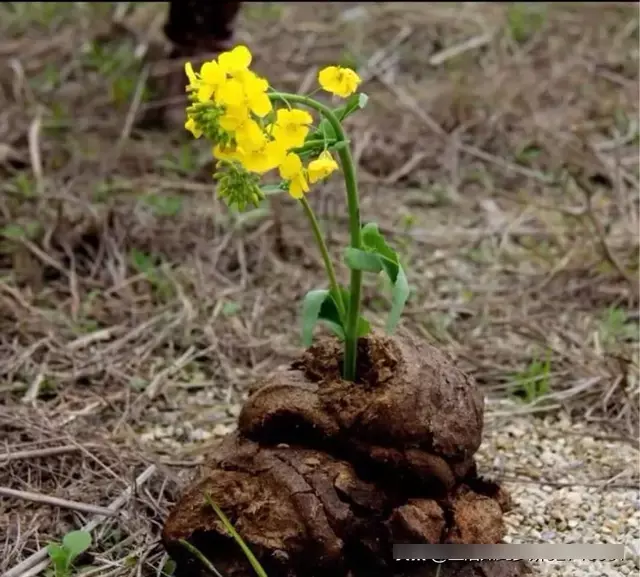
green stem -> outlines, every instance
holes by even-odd
[[[198,549],[190,543],[184,539],[179,539],[179,543],[186,549],[196,557],[206,568],[209,571],[216,577],[222,577],[213,564]]]
[[[343,375],[346,380],[354,381],[356,377],[358,330],[362,284],[362,271],[351,270],[350,285],[350,300],[345,331],[345,353]],[[359,201],[355,166],[348,144],[338,151],[343,171],[345,183],[349,216],[351,247],[358,249],[362,249],[361,226]],[[331,125],[336,135],[338,142],[347,142],[346,136],[339,120],[330,108],[319,102],[306,96],[286,93],[269,93],[270,98],[274,100],[281,100],[285,102],[297,102],[315,110],[322,114]]]
[[[311,224],[315,239],[322,256],[327,274],[329,278],[330,285],[335,297],[341,320],[344,322],[346,314],[346,311],[342,296],[335,272],[329,253],[328,249],[323,237],[319,224],[307,199],[303,196],[300,201],[304,211]]]

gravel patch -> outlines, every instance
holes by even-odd
[[[489,409],[485,439],[478,455],[479,469],[489,476],[503,479],[515,502],[515,507],[505,518],[508,533],[505,541],[515,543],[623,543],[628,547],[627,559],[612,561],[537,561],[533,563],[540,577],[624,577],[638,574],[639,565],[640,524],[639,451],[626,442],[601,435],[597,430],[579,423],[573,423],[564,415],[538,419],[532,416],[493,417]]]

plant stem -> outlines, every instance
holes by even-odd
[[[331,288],[335,296],[336,303],[341,319],[344,323],[346,311],[341,292],[327,246],[324,240],[319,224],[307,199],[304,196],[299,199],[305,213],[311,224],[315,239],[322,256],[327,274],[328,275]]]
[[[311,98],[295,94],[283,93],[269,93],[271,99],[287,102],[297,102],[315,110],[322,114],[332,126],[338,142],[343,142],[347,145],[338,151],[343,171],[345,183],[349,216],[351,247],[358,249],[362,249],[360,210],[355,166],[353,160],[342,125],[331,109],[323,104]],[[347,311],[348,315],[345,330],[345,350],[343,372],[343,376],[346,380],[354,381],[356,377],[357,358],[358,324],[360,313],[360,307],[362,283],[362,271],[351,270],[350,283],[350,301]]]
[[[222,576],[208,559],[194,546],[190,543],[184,539],[180,539],[179,542],[182,546],[195,556],[206,568],[209,571],[216,577],[222,577]]]

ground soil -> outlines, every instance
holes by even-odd
[[[165,104],[157,88],[177,65],[159,57],[165,3],[6,3],[0,4],[0,543],[0,573],[42,553],[45,544],[96,519],[89,565],[101,576],[158,575],[168,562],[159,540],[163,520],[220,438],[233,430],[249,387],[267,373],[300,358],[299,301],[308,290],[324,286],[322,263],[296,203],[283,198],[243,216],[229,212],[214,196],[210,150],[184,133],[151,129],[140,121]],[[588,507],[570,539],[604,541],[603,527],[613,521],[630,533],[636,499],[626,485],[637,487],[636,454],[638,422],[638,20],[636,3],[248,3],[238,24],[237,39],[254,49],[256,69],[285,90],[313,90],[317,68],[333,62],[357,65],[370,101],[347,125],[358,167],[364,220],[376,221],[402,256],[413,291],[399,329],[445,350],[475,379],[485,397],[485,421],[501,423],[485,437],[482,473],[513,483],[526,514],[510,513],[512,537],[538,540],[546,530],[556,530],[554,495],[568,485]],[[337,178],[309,194],[337,264],[347,241],[343,190]],[[384,326],[389,296],[374,278],[366,278],[363,307],[374,326]],[[619,577],[608,564],[596,571]],[[119,511],[105,518],[104,506]]]

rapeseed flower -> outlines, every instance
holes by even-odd
[[[218,63],[223,72],[232,76],[247,70],[251,64],[252,60],[252,55],[249,49],[243,45],[238,45],[230,51],[221,53],[218,57]]]
[[[197,85],[197,98],[201,103],[211,99],[219,88],[224,85],[226,78],[224,72],[215,60],[204,62],[200,70],[199,77],[199,81]]]
[[[308,112],[304,110],[294,109],[278,109],[276,112],[276,120],[270,128],[271,133],[275,139],[279,141],[288,149],[301,147],[304,143],[313,121],[312,115]]]
[[[239,160],[242,165],[247,171],[258,174],[264,174],[277,167],[284,161],[286,154],[286,149],[277,141],[268,139],[264,134],[264,138],[260,146],[255,146],[248,150],[243,149]]]
[[[340,97],[345,98],[356,92],[361,80],[357,73],[351,69],[338,66],[329,66],[321,70],[318,75],[318,81],[320,85],[324,90]]]
[[[235,108],[231,109],[227,109],[220,119],[219,123],[221,128],[232,134],[237,144],[241,147],[247,150],[259,148],[262,146],[265,136],[263,131],[259,124],[248,115],[244,109],[240,108],[238,109]]]
[[[191,62],[185,62],[185,72],[189,81],[189,83],[186,88],[187,91],[189,91],[197,89],[199,82],[198,76],[194,70]]]
[[[212,151],[213,155],[217,160],[233,162],[234,161],[239,162],[242,157],[243,153],[242,149],[237,146],[231,145],[224,145],[219,143],[214,146]]]
[[[189,131],[197,139],[202,136],[203,132],[197,125],[194,118],[190,115],[185,123],[185,129]]]
[[[279,173],[281,178],[289,182],[288,187],[289,194],[295,199],[301,199],[303,195],[309,191],[309,186],[302,162],[299,156],[294,153],[289,153],[279,167]]]
[[[318,158],[310,162],[307,170],[310,183],[315,183],[326,178],[339,168],[337,163],[332,156],[330,152],[325,150],[320,154]]]
[[[246,114],[252,113],[261,118],[267,115],[272,109],[272,104],[267,94],[268,86],[268,82],[248,70],[237,77],[226,80],[219,88],[216,92],[215,99],[217,104],[229,108],[233,108],[237,110],[244,108]]]

